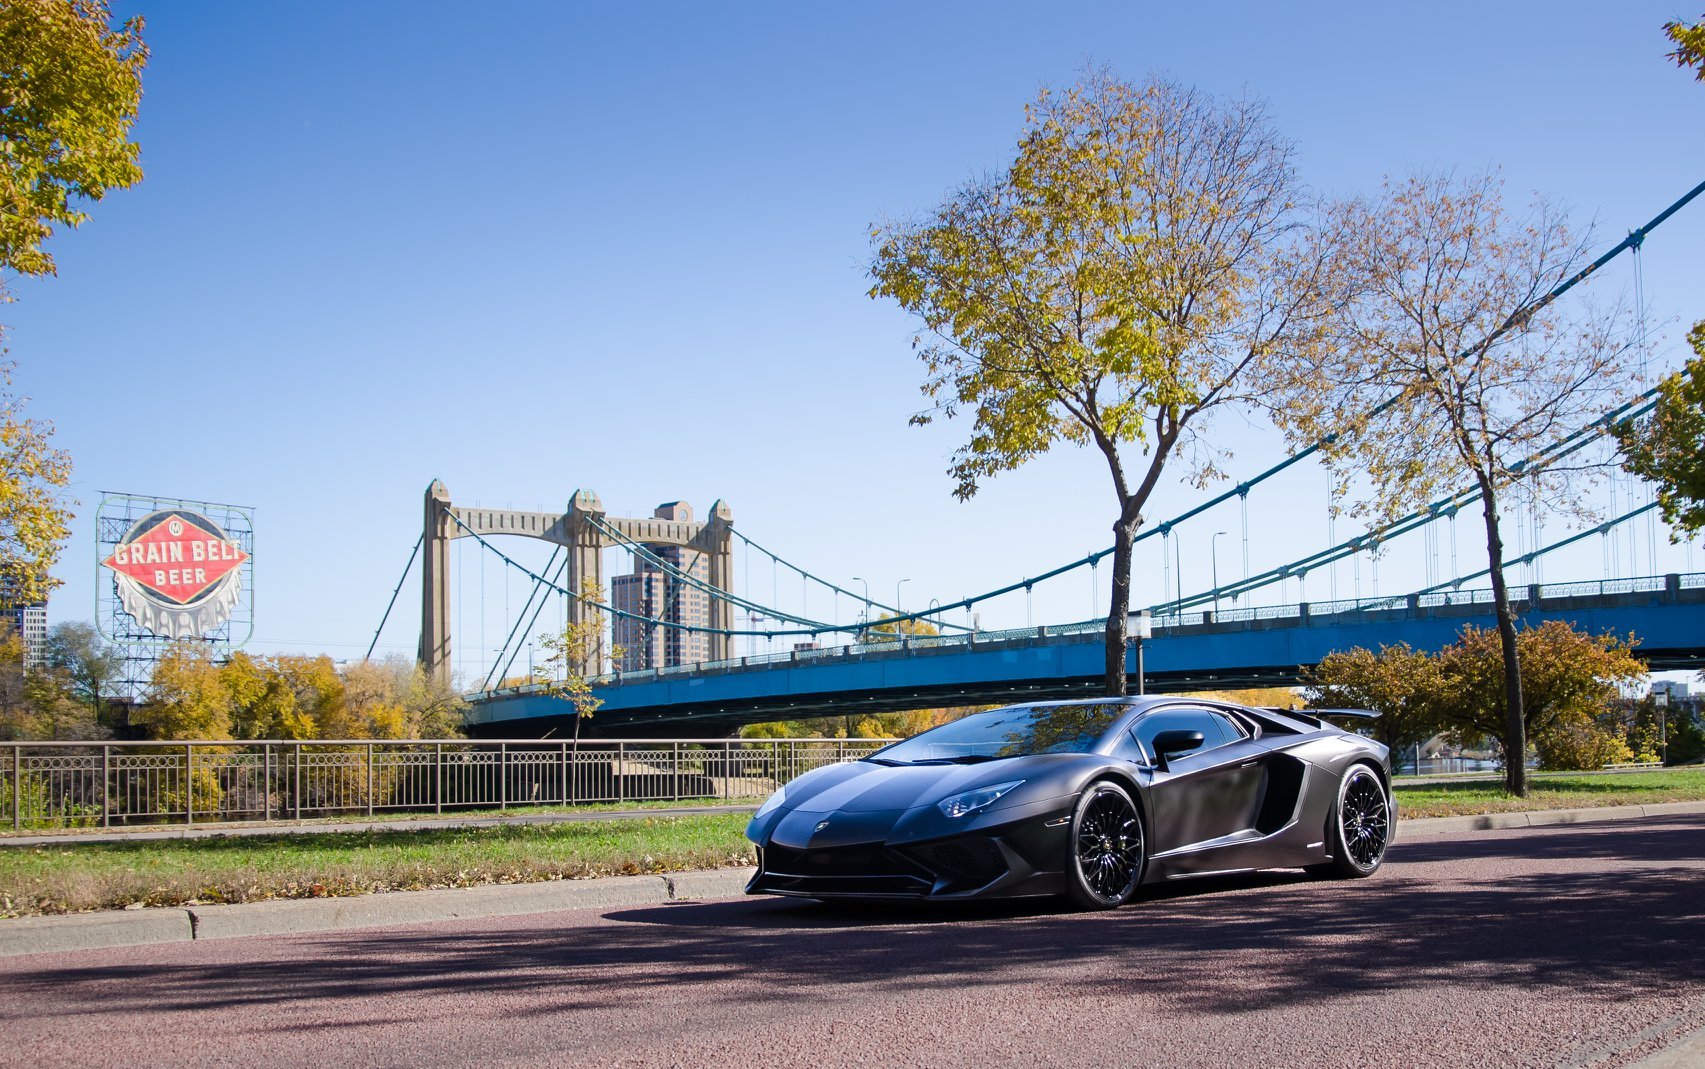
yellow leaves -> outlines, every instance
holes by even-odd
[[[71,457],[51,446],[52,424],[23,417],[24,400],[11,394],[12,363],[0,362],[0,572],[11,588],[11,596],[23,603],[42,602],[60,582],[49,574],[69,533],[70,507],[74,503],[63,495],[72,475]]]
[[[26,275],[54,274],[54,259],[40,248],[56,225],[77,226],[86,216],[72,206],[72,195],[98,201],[108,189],[129,187],[141,179],[137,146],[128,139],[141,95],[140,74],[149,54],[140,36],[144,24],[140,15],[115,28],[106,0],[9,0],[0,7],[0,81],[8,86],[9,104],[0,115],[0,201],[8,207],[0,216],[0,265]]]
[[[453,692],[441,693],[413,663],[393,661],[352,665],[342,675],[328,656],[256,657],[239,651],[221,665],[206,645],[185,641],[172,645],[156,666],[148,702],[131,711],[130,722],[146,727],[155,739],[331,739],[438,738],[459,736],[462,701]]]
[[[1663,28],[1666,35],[1677,47],[1666,55],[1682,69],[1694,68],[1696,80],[1705,81],[1705,17],[1700,22],[1690,25],[1677,20],[1666,23]]]
[[[547,654],[535,668],[535,679],[549,694],[566,699],[575,706],[577,738],[581,719],[591,717],[604,703],[595,694],[588,675],[599,672],[605,655],[603,614],[594,607],[604,603],[603,590],[589,581],[577,599],[590,610],[580,619],[568,621],[561,631],[544,633],[539,636],[539,644]],[[624,651],[620,646],[612,646],[608,655],[618,662]]]

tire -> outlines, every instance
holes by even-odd
[[[1141,882],[1145,865],[1146,847],[1141,818],[1128,792],[1117,784],[1099,780],[1088,787],[1076,804],[1069,826],[1066,864],[1067,896],[1078,908],[1096,910],[1114,909],[1128,901]]]
[[[1369,765],[1357,763],[1346,770],[1327,828],[1327,840],[1332,852],[1332,860],[1308,870],[1329,878],[1358,879],[1370,876],[1380,868],[1391,838],[1393,806],[1389,791],[1377,773]]]

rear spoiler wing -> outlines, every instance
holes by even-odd
[[[1332,709],[1315,709],[1307,710],[1313,715],[1320,718],[1333,717],[1342,717],[1365,720],[1372,720],[1380,718],[1382,714],[1378,711],[1350,708],[1334,708]]]
[[[1376,720],[1383,714],[1372,710],[1348,708],[1338,708],[1295,710],[1277,707],[1260,707],[1265,711],[1275,713],[1292,719],[1323,726],[1323,721],[1328,718],[1341,717],[1360,720]]]

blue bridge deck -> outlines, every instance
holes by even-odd
[[[721,731],[752,722],[1091,695],[1104,685],[1103,621],[1086,622],[971,635],[927,636],[685,666],[596,680],[603,705],[582,734],[638,734]],[[1404,643],[1433,652],[1455,640],[1463,625],[1494,626],[1490,590],[1467,590],[1351,601],[1188,613],[1155,619],[1154,636],[1144,643],[1145,676],[1151,692],[1296,684],[1304,671],[1332,651]],[[1705,668],[1705,572],[1647,578],[1514,588],[1522,625],[1562,620],[1590,633],[1633,634],[1639,641],[1638,654],[1656,670]],[[476,736],[527,737],[572,730],[572,706],[525,686],[474,695],[468,728]],[[1127,670],[1136,673],[1135,648],[1127,656]]]

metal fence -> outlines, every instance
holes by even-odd
[[[21,829],[286,820],[345,814],[422,813],[544,805],[702,800],[755,803],[789,779],[823,765],[858,759],[888,743],[883,739],[779,739],[775,740],[601,740],[580,742],[428,740],[386,741],[99,743],[0,743],[0,828]]]

